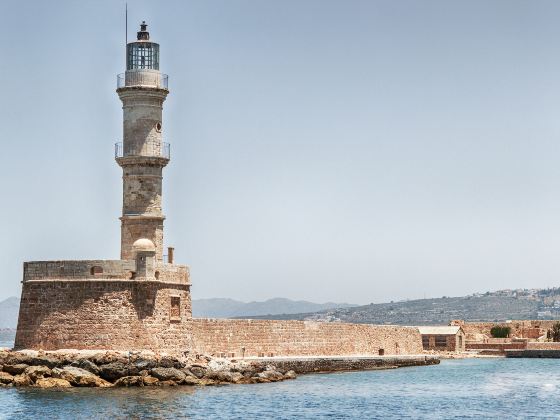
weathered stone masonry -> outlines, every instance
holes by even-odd
[[[383,354],[387,355],[404,354],[422,354],[421,335],[416,327],[383,326],[364,324],[331,323],[304,321],[249,320],[217,319],[193,319],[193,339],[196,351],[200,353],[230,357],[287,356],[333,356],[376,355]]]
[[[145,280],[132,280],[136,267],[135,261],[115,261],[94,260],[90,261],[54,261],[24,263],[24,278],[15,348],[30,348],[50,350],[62,348],[133,350],[137,349],[164,350],[170,352],[184,351],[192,346],[190,330],[188,323],[192,316],[188,267],[168,264],[154,267],[159,279]],[[171,307],[172,297],[179,297],[179,311]]]

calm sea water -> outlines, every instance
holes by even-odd
[[[13,330],[0,330],[0,347],[6,347],[10,348],[13,346],[15,338],[15,329]]]
[[[244,385],[198,388],[185,387],[163,388],[46,390],[13,388],[0,389],[0,417],[12,419],[27,418],[73,419],[86,418],[125,419],[146,418],[241,419],[264,418],[292,419],[341,418],[522,418],[560,418],[560,361],[552,359],[470,359],[466,360],[445,360],[439,366],[404,368],[394,370],[312,375],[302,376],[295,380],[271,384]]]

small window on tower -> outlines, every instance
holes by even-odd
[[[157,132],[161,132],[162,126],[162,125],[159,121],[157,124],[156,122],[155,128]]]
[[[173,296],[171,297],[170,318],[172,320],[180,320],[180,297],[178,296]]]

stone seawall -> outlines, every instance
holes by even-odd
[[[528,343],[520,342],[514,343],[466,343],[466,350],[493,350],[501,354],[503,354],[507,350],[518,350],[525,349]]]
[[[416,327],[384,326],[365,324],[329,323],[322,322],[300,321],[209,319],[193,319],[193,340],[196,352],[222,357],[329,356],[356,356],[423,354],[421,335]]]
[[[192,348],[190,331],[191,307],[189,284],[173,284],[154,281],[139,282],[127,280],[120,281],[99,279],[93,280],[77,280],[36,280],[23,282],[22,295],[15,344],[16,349],[40,349],[45,350],[70,349],[149,350],[172,353],[180,353]]]
[[[560,350],[531,350],[528,349],[524,350],[506,350],[505,353],[506,357],[511,358],[560,358]]]

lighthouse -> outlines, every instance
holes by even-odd
[[[162,170],[170,161],[170,148],[163,135],[162,108],[168,93],[168,77],[159,71],[160,57],[159,45],[151,41],[146,22],[142,22],[136,40],[126,45],[126,71],[117,77],[117,94],[122,102],[123,116],[122,141],[115,143],[115,158],[123,173],[123,199],[121,219],[121,254],[119,260],[74,260],[30,261],[24,263],[21,300],[15,348],[52,350],[68,348],[98,350],[147,350],[181,354],[192,349],[192,317],[189,267],[173,262],[173,249],[169,248],[167,260],[163,259],[163,229],[165,217],[162,210]]]
[[[123,106],[123,134],[122,141],[115,144],[115,159],[123,171],[123,200],[121,220],[121,260],[134,260],[136,253],[134,245],[136,241],[148,239],[155,245],[155,262],[163,262],[163,229],[165,217],[162,210],[162,170],[170,161],[170,144],[164,142],[162,116],[163,104],[168,94],[168,76],[160,72],[160,45],[151,41],[146,22],[142,22],[135,41],[128,43],[126,47],[126,71],[117,77],[117,92]]]

